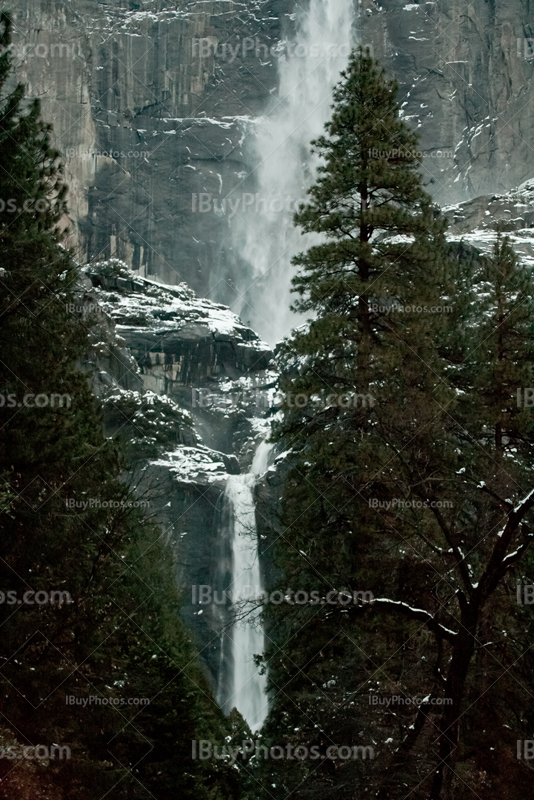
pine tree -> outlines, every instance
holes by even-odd
[[[90,346],[89,329],[68,308],[76,302],[78,271],[59,226],[65,192],[59,155],[50,145],[50,127],[41,121],[38,102],[26,103],[22,85],[6,95],[9,68],[10,19],[5,13],[0,19],[0,263],[0,488],[0,748],[0,797],[9,800],[82,800],[181,796],[218,800],[237,796],[240,790],[234,773],[224,765],[191,760],[191,739],[223,740],[228,728],[196,661],[194,645],[181,622],[173,572],[174,556],[163,544],[164,533],[143,516],[123,477],[130,468],[119,442],[103,435],[101,410],[91,392],[88,377],[77,368]],[[24,746],[69,747],[71,758],[38,761],[22,758]],[[121,705],[121,698],[149,698],[149,705]],[[85,707],[65,701],[70,695],[87,702]],[[89,696],[107,700],[107,706],[89,702]]]
[[[499,239],[490,260],[446,246],[443,226],[422,187],[416,138],[402,121],[395,87],[367,54],[355,53],[336,93],[332,121],[315,145],[324,157],[324,169],[295,220],[307,232],[323,233],[323,241],[297,258],[297,308],[315,315],[282,348],[284,415],[274,434],[290,452],[281,524],[272,541],[280,577],[274,587],[286,594],[285,604],[265,606],[271,645],[266,652],[274,701],[265,733],[274,744],[284,740],[308,745],[373,745],[377,760],[270,765],[265,778],[305,798],[353,797],[355,791],[372,791],[380,798],[403,798],[409,793],[437,800],[467,797],[474,782],[481,797],[490,797],[503,776],[501,764],[492,764],[487,785],[478,777],[472,734],[460,739],[460,718],[470,725],[481,711],[474,678],[491,651],[492,633],[510,665],[521,640],[519,618],[507,594],[506,578],[526,551],[530,539],[532,422],[528,410],[517,408],[517,390],[527,385],[532,357],[532,277],[516,260],[508,243]],[[428,698],[418,711],[408,704],[391,710],[371,703],[376,694]],[[492,614],[515,628],[513,647],[490,621]],[[295,591],[318,592],[319,601],[297,604]],[[501,736],[500,752],[513,751],[512,733]],[[525,781],[517,774],[512,791],[523,789]],[[500,724],[509,724],[508,710],[499,717]]]
[[[418,304],[436,299],[435,288],[425,280],[434,256],[436,241],[443,232],[443,224],[434,219],[436,211],[422,185],[417,137],[399,118],[396,83],[388,80],[370,56],[361,50],[352,58],[340,84],[334,91],[334,112],[326,127],[329,135],[311,143],[325,162],[319,169],[320,177],[309,192],[311,202],[301,207],[294,220],[304,231],[324,234],[327,240],[295,258],[294,263],[302,268],[293,283],[301,298],[295,305],[302,312],[312,311],[319,315],[302,340],[297,337],[296,346],[301,344],[307,355],[314,355],[315,338],[329,338],[338,345],[337,336],[343,343],[343,353],[335,354],[334,365],[341,359],[345,368],[355,354],[358,387],[366,390],[370,379],[370,349],[391,327],[384,312],[374,311],[373,306],[393,308],[398,304]]]

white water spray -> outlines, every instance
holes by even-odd
[[[296,41],[287,43],[279,63],[280,88],[278,96],[266,116],[257,122],[252,145],[252,158],[256,164],[257,192],[255,204],[232,218],[232,233],[236,249],[251,268],[252,281],[248,278],[239,288],[241,295],[233,308],[271,345],[288,335],[298,319],[291,309],[291,278],[296,273],[290,262],[295,254],[306,249],[319,238],[314,235],[303,236],[293,225],[293,215],[300,202],[306,198],[306,189],[314,182],[319,159],[310,153],[310,141],[323,133],[325,123],[331,116],[332,88],[339,80],[339,74],[347,65],[350,52],[354,44],[354,0],[310,0],[306,7],[296,6]]]
[[[258,597],[264,592],[258,554],[253,488],[258,477],[266,471],[272,446],[263,441],[257,449],[250,472],[244,475],[230,476],[227,483],[225,495],[228,533],[230,539],[232,558],[231,584],[230,588],[234,606],[239,609],[246,610],[246,602]],[[264,634],[259,621],[259,609],[247,615],[245,619],[234,623],[223,641],[222,656],[228,660],[228,669],[221,672],[226,678],[219,682],[218,701],[227,714],[235,706],[253,730],[260,729],[267,715],[268,703],[265,692],[266,676],[261,674],[253,659],[253,655],[264,653]]]

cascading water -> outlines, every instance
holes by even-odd
[[[234,607],[239,612],[247,612],[247,603],[259,597],[264,590],[259,563],[253,490],[257,478],[266,471],[272,446],[263,441],[257,449],[250,472],[244,475],[230,476],[227,483],[225,495],[225,526],[231,551],[231,576],[228,591],[231,595]],[[259,619],[259,610],[253,610],[242,619],[235,621],[228,633],[224,634],[221,652],[223,661],[217,699],[227,714],[235,706],[254,731],[260,728],[267,714],[268,704],[265,692],[266,676],[261,674],[253,659],[254,654],[262,654],[264,649],[264,636]]]
[[[306,7],[298,6],[295,14],[296,40],[286,44],[279,60],[280,93],[264,118],[258,120],[254,130],[251,159],[256,165],[257,192],[254,205],[243,209],[231,219],[233,244],[243,260],[250,265],[250,273],[239,288],[240,296],[233,309],[242,317],[249,320],[253,328],[269,343],[274,344],[289,333],[298,318],[290,311],[291,297],[292,257],[318,240],[316,236],[303,236],[293,225],[293,215],[315,178],[319,159],[310,153],[310,141],[322,134],[331,112],[332,88],[339,80],[339,74],[346,66],[354,42],[355,0],[310,0]]]
[[[353,45],[355,0],[310,0],[305,8],[298,5],[295,15],[295,40],[280,48],[286,52],[279,60],[280,92],[265,117],[256,121],[250,146],[257,191],[252,208],[234,196],[229,198],[242,210],[231,217],[233,246],[249,267],[248,276],[243,276],[234,310],[244,318],[272,345],[286,336],[297,319],[290,310],[291,258],[319,238],[303,235],[293,225],[293,215],[316,176],[319,159],[310,153],[310,141],[322,134],[331,109],[332,89],[346,65]],[[258,558],[253,490],[256,479],[267,467],[271,446],[262,442],[257,451],[249,474],[230,477],[226,486],[223,531],[224,539],[220,575],[226,589],[230,586],[234,607],[242,610],[244,602],[260,594],[262,584]],[[257,612],[251,612],[243,622],[236,621],[223,637],[217,699],[226,713],[236,706],[254,731],[260,727],[267,715],[266,679],[254,664],[253,655],[264,651],[264,638]]]

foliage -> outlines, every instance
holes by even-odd
[[[528,612],[517,608],[513,584],[531,542],[534,430],[531,413],[517,403],[518,391],[530,385],[534,352],[533,277],[517,260],[507,240],[497,235],[492,258],[483,258],[445,244],[443,224],[421,185],[416,138],[399,116],[397,86],[362,49],[354,54],[336,90],[332,120],[314,146],[324,157],[324,168],[295,219],[305,232],[322,233],[322,241],[297,257],[296,307],[313,317],[285,343],[282,353],[284,414],[273,435],[290,452],[281,523],[271,542],[279,577],[273,587],[286,593],[286,603],[264,607],[270,642],[266,655],[273,701],[265,733],[270,742],[320,747],[320,761],[268,763],[263,781],[299,798],[351,797],[367,792],[379,798],[468,798],[474,789],[480,798],[519,796],[527,790],[528,770],[516,765],[513,782],[509,773],[517,738],[527,737],[532,708],[529,689]],[[328,745],[372,747],[375,759],[336,760],[325,754]],[[417,709],[411,702],[387,707],[372,699],[376,697],[427,698]],[[291,599],[295,591],[318,594],[318,602],[297,604]]]
[[[38,101],[25,103],[23,85],[6,94],[9,67],[10,19],[5,13],[1,18],[0,93],[0,198],[14,198],[19,212],[0,212],[0,337],[3,345],[0,366],[0,476],[0,544],[1,708],[3,716],[0,746],[13,747],[14,757],[0,756],[0,798],[92,800],[96,797],[168,799],[177,796],[224,800],[240,793],[235,774],[226,766],[191,759],[191,739],[225,737],[227,726],[197,662],[194,646],[180,619],[174,576],[174,554],[166,547],[162,531],[146,519],[124,482],[124,472],[132,466],[117,440],[103,435],[102,412],[77,366],[90,348],[88,322],[67,311],[76,300],[78,271],[59,227],[63,210],[56,205],[66,197],[59,155],[50,145],[50,127],[41,121]],[[188,421],[171,405],[163,411],[168,425],[156,432],[146,409],[142,420],[136,416],[148,399],[131,394],[114,408],[124,410],[129,424],[152,437],[149,446],[169,442]],[[35,758],[24,756],[24,747],[65,747],[65,757]]]

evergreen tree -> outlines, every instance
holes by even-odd
[[[0,339],[3,345],[0,360],[0,706],[0,797],[10,800],[92,800],[96,797],[122,798],[153,797],[163,800],[179,795],[214,800],[236,797],[240,790],[234,772],[224,764],[191,760],[191,739],[223,740],[228,728],[196,661],[194,647],[180,620],[173,571],[173,556],[163,544],[163,532],[144,517],[122,478],[131,465],[124,459],[119,440],[104,437],[101,412],[90,390],[88,377],[77,368],[89,346],[89,330],[68,308],[76,302],[77,269],[59,228],[65,191],[59,154],[50,145],[50,127],[41,121],[38,101],[26,103],[22,85],[6,94],[9,66],[10,19],[5,13],[0,17]],[[50,758],[24,758],[24,747],[69,748]],[[148,698],[149,704],[127,704],[127,698]]]
[[[460,740],[460,720],[477,718],[470,704],[476,674],[494,646],[482,631],[492,613],[516,631],[509,648],[502,633],[497,640],[510,664],[519,647],[521,623],[504,581],[529,543],[532,425],[529,413],[517,407],[517,388],[527,386],[532,357],[532,277],[518,262],[507,242],[499,239],[492,259],[465,258],[465,251],[446,247],[443,224],[422,187],[416,137],[400,118],[396,86],[362,50],[354,54],[334,94],[334,111],[325,135],[314,144],[325,160],[320,176],[295,220],[306,232],[323,233],[323,241],[297,258],[297,308],[315,315],[283,347],[283,420],[275,426],[275,436],[290,452],[282,519],[274,547],[280,576],[275,586],[287,594],[284,605],[267,605],[265,613],[272,644],[266,652],[274,701],[265,733],[273,743],[317,744],[323,756],[319,762],[269,764],[265,778],[302,798],[353,797],[355,792],[373,792],[379,798],[423,797],[438,800],[467,797],[475,783],[480,796],[489,798],[502,781],[504,760],[493,765],[484,784],[477,766],[488,758],[473,755],[473,737]],[[376,759],[336,761],[325,753],[328,745],[372,746]],[[424,705],[386,708],[372,702],[379,695],[427,698]],[[502,734],[499,752],[515,754],[512,733]],[[295,591],[318,592],[318,601],[297,604]],[[513,792],[526,785],[518,772]],[[509,724],[508,707],[499,723]]]

